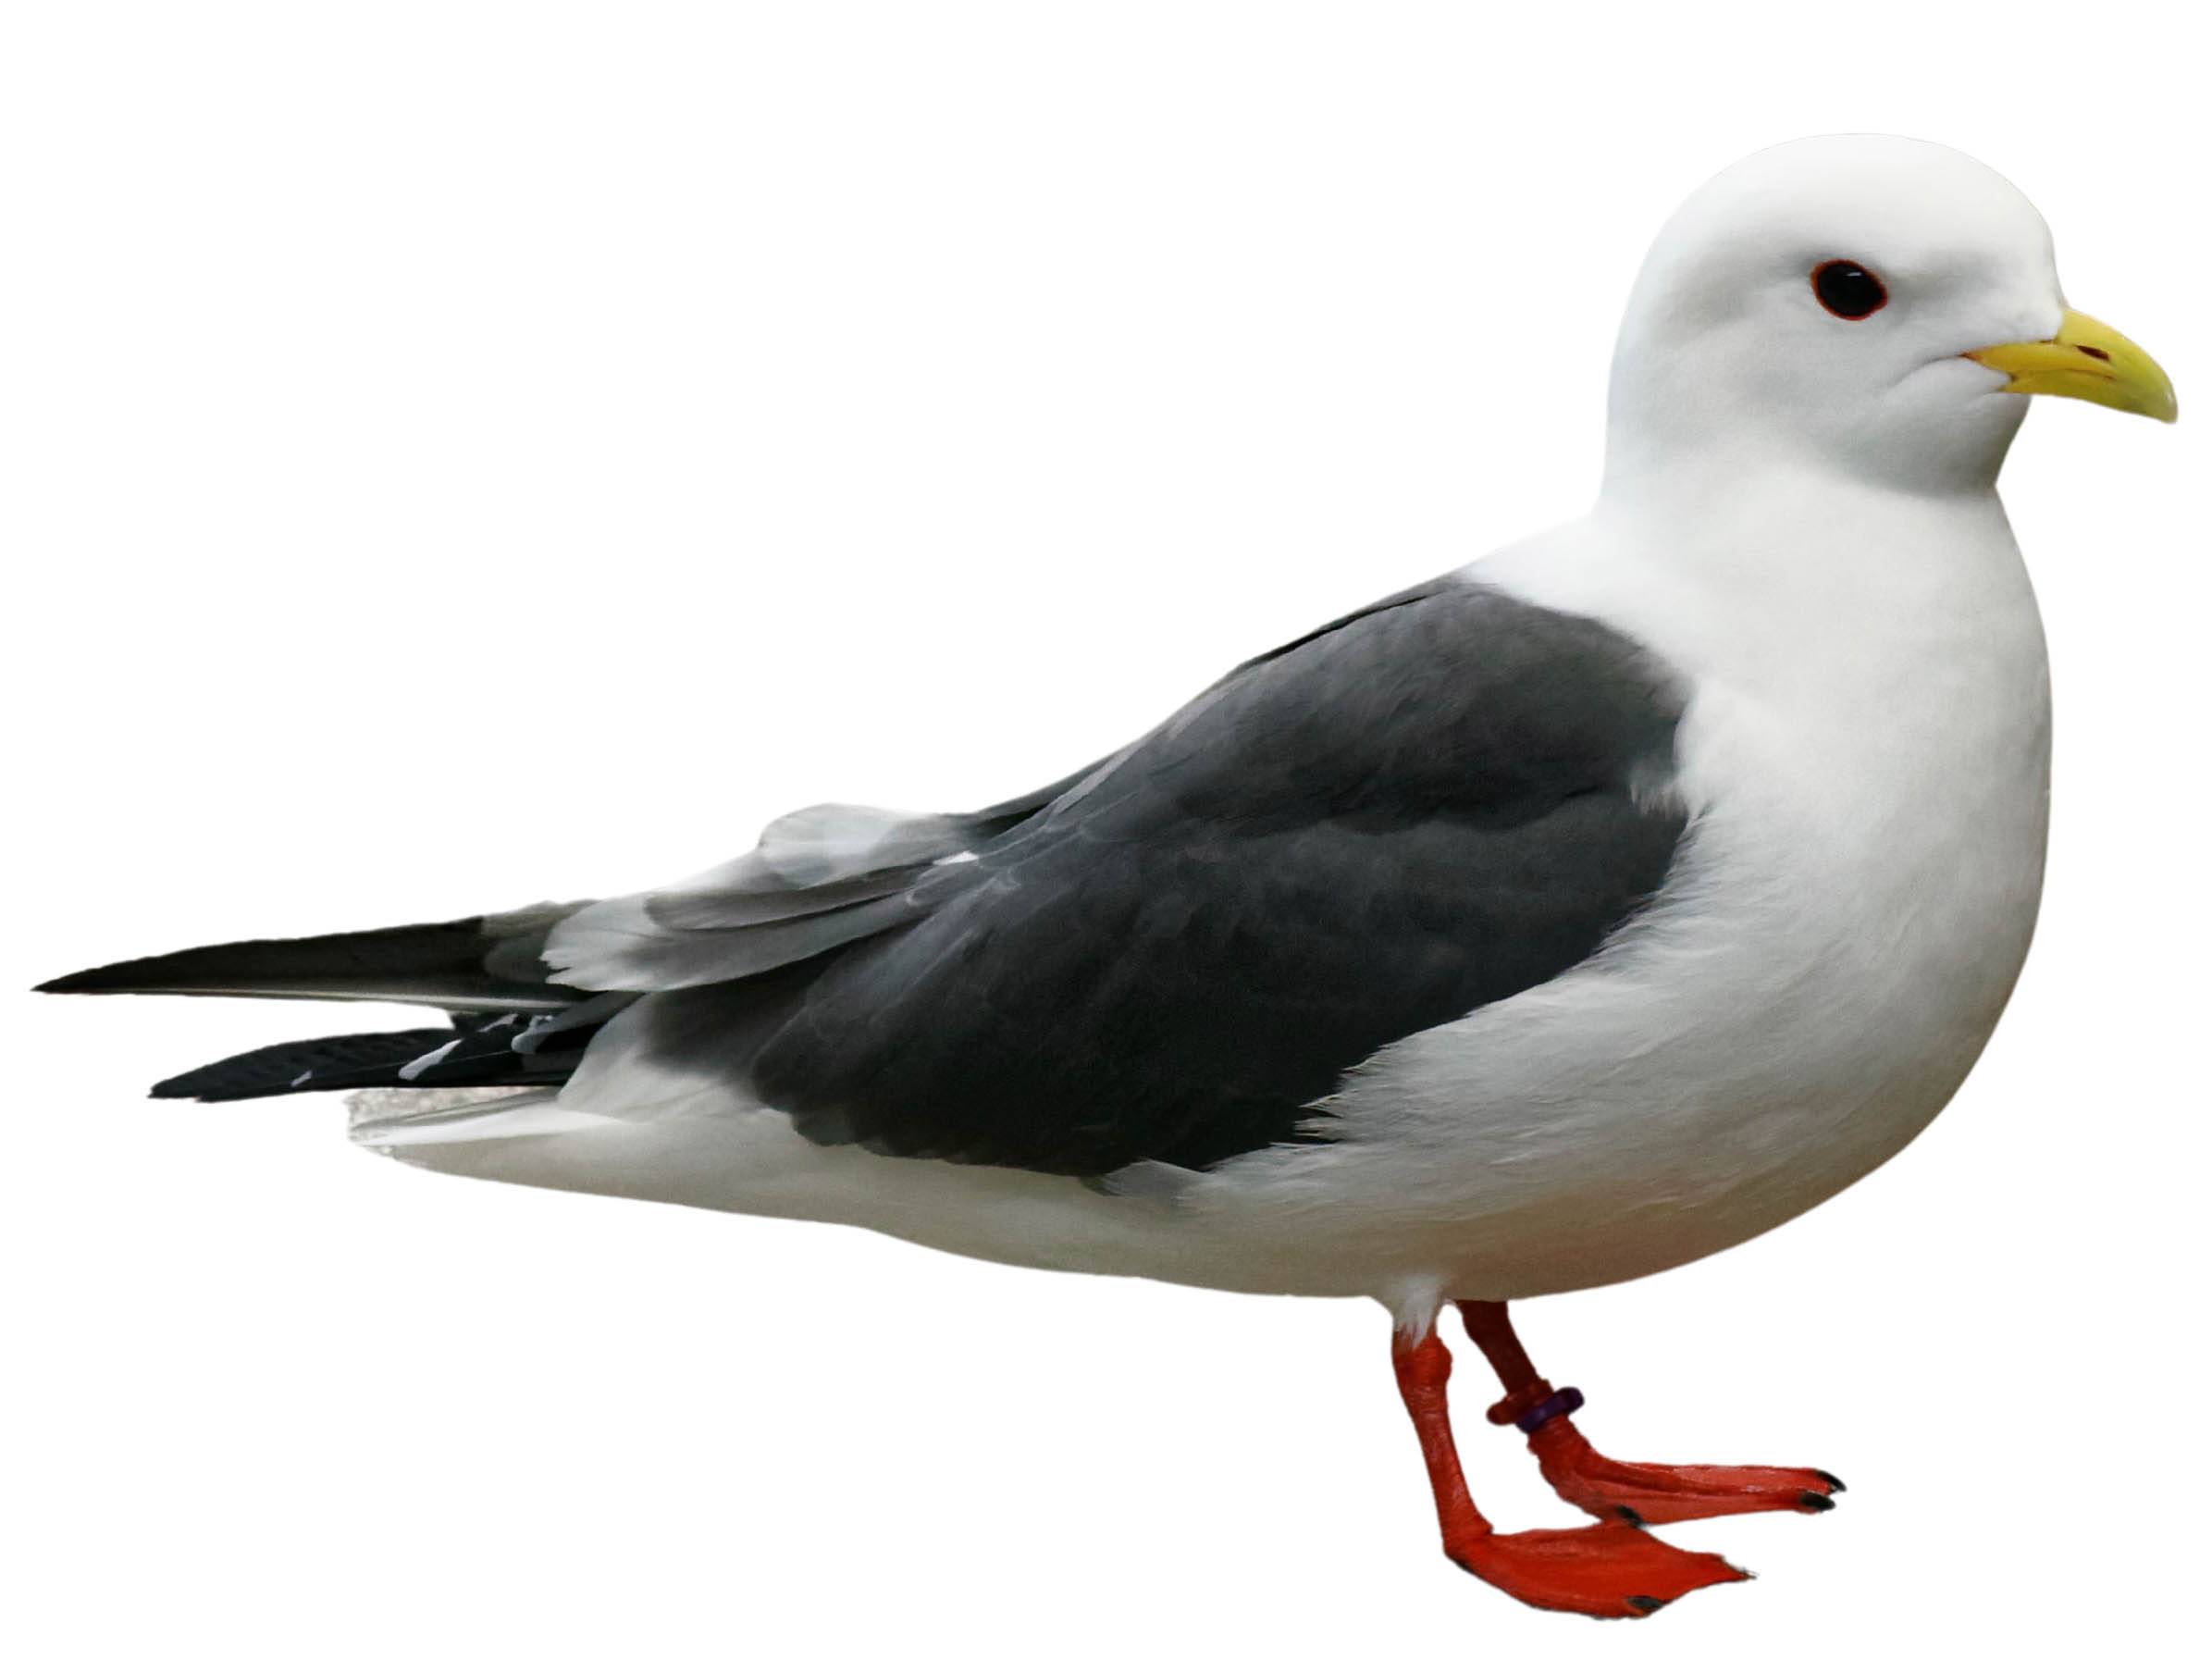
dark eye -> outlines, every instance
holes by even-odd
[[[1879,278],[1854,261],[1837,259],[1823,263],[1810,273],[1813,290],[1822,305],[1835,316],[1848,320],[1862,320],[1885,304],[1888,294]]]

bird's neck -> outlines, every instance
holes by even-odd
[[[1882,489],[1785,467],[1769,467],[1728,477],[1686,473],[1664,484],[1607,490],[1590,515],[1481,562],[1469,573],[1540,603],[1595,616],[1645,641],[1692,675],[1779,688],[1818,681],[1900,675],[1914,660],[1991,649],[2041,655],[2041,638],[2032,590],[1994,489],[1932,496]]]

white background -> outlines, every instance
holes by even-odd
[[[1243,654],[1581,508],[1594,482],[1610,334],[1641,247],[1677,198],[1742,152],[1808,131],[1895,130],[1955,142],[2016,179],[2052,220],[2071,299],[2144,341],[2199,408],[2208,385],[2201,62],[2169,7],[1254,6],[119,6],[12,5],[0,45],[10,775],[9,983],[210,939],[379,924],[636,887],[727,857],[775,812],[822,798],[958,808],[1012,794],[1118,745]],[[6,1644],[19,1654],[1499,1653],[1814,1655],[1981,1640],[2172,1653],[2202,1617],[2204,1109],[2204,423],[2169,429],[2073,403],[2036,409],[2005,482],[2046,603],[2060,703],[2056,836],[2043,934],[2011,1014],[1953,1110],[1900,1162],[1795,1227],[1687,1271],[1523,1310],[1540,1363],[1592,1395],[1582,1423],[1617,1455],[1816,1462],[1853,1483],[1839,1511],[1678,1529],[1761,1571],[1622,1634],[1523,1609],[1444,1564],[1373,1306],[1256,1300],[982,1267],[861,1234],[426,1177],[348,1149],[335,1100],[150,1104],[153,1079],[261,1042],[392,1022],[389,1010],[188,1002],[7,1001]],[[1463,1361],[1462,1420],[1479,1500],[1507,1524],[1564,1523],[1511,1434],[1481,1428],[1482,1378]]]

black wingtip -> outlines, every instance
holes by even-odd
[[[176,957],[140,958],[107,964],[56,977],[33,987],[34,992],[43,994],[114,994],[168,990],[176,984],[172,972]]]
[[[483,917],[299,938],[236,941],[117,962],[56,978],[35,988],[52,994],[141,994],[413,1003],[449,1009],[560,1010],[587,997],[587,991],[545,984],[525,968],[517,978],[490,966],[491,957],[515,941],[488,932]]]
[[[34,994],[68,994],[99,990],[99,977],[109,970],[94,969],[57,977],[35,985],[31,989]]]

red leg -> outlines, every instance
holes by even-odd
[[[1752,1466],[1668,1465],[1618,1462],[1598,1454],[1565,1416],[1581,1399],[1574,1391],[1556,1391],[1535,1369],[1510,1324],[1504,1303],[1464,1302],[1458,1304],[1469,1331],[1508,1392],[1489,1413],[1491,1422],[1522,1424],[1545,1479],[1563,1498],[1593,1515],[1639,1525],[1773,1510],[1823,1511],[1834,1507],[1832,1493],[1844,1490],[1842,1481],[1818,1469]]]
[[[1695,1589],[1748,1577],[1717,1555],[1680,1551],[1634,1529],[1616,1525],[1500,1534],[1476,1508],[1466,1488],[1452,1433],[1445,1393],[1452,1361],[1433,1330],[1416,1341],[1399,1334],[1392,1348],[1398,1384],[1420,1442],[1436,1501],[1445,1554],[1476,1577],[1536,1607],[1606,1617],[1642,1617]]]

